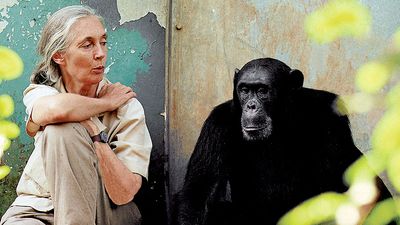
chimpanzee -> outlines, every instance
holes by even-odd
[[[173,225],[236,224],[241,225],[274,224],[288,211],[303,201],[320,193],[329,191],[344,192],[348,189],[343,182],[342,176],[347,167],[362,155],[354,144],[349,126],[349,120],[345,115],[339,114],[335,107],[337,99],[337,95],[325,91],[303,88],[303,74],[298,70],[293,70],[281,61],[270,58],[263,58],[253,60],[244,65],[242,69],[235,71],[233,99],[217,106],[211,113],[205,122],[188,165],[184,184],[182,189],[175,198],[176,207],[173,217]]]

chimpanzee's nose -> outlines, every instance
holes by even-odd
[[[256,102],[251,100],[246,104],[247,109],[250,110],[256,110],[257,106],[256,108]]]

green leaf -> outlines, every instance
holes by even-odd
[[[0,95],[0,119],[5,118],[6,118],[12,115],[14,111],[14,103],[12,97],[8,95]]]
[[[317,224],[334,220],[336,211],[340,205],[348,201],[348,197],[344,194],[341,194],[332,192],[328,192],[319,195],[308,200],[299,205],[290,211],[282,217],[278,223],[280,225],[306,225]]]
[[[396,203],[394,199],[391,198],[380,202],[374,207],[365,221],[364,225],[385,225],[396,218],[399,214],[398,209],[397,211]]]
[[[19,136],[20,132],[19,128],[15,123],[8,121],[4,120],[0,120],[0,134],[1,134],[10,139],[13,139]]]
[[[383,87],[388,81],[391,76],[391,74],[390,67],[388,66],[384,63],[376,61],[371,61],[361,66],[358,70],[356,76],[355,83],[358,88],[362,91],[364,92],[373,94],[376,93],[383,88]]]
[[[388,163],[387,170],[387,174],[392,184],[396,189],[399,193],[400,189],[400,151],[396,151],[396,153],[391,155],[391,156]]]
[[[0,46],[0,80],[10,80],[15,79],[21,75],[23,71],[23,64],[22,60],[17,53],[10,49],[6,47],[2,46]]]
[[[386,98],[386,102],[388,106],[388,107],[393,108],[400,108],[400,83],[399,83],[394,87],[393,87],[387,95]]]
[[[372,141],[371,139],[373,150],[378,152],[383,155],[390,155],[394,151],[400,149],[400,108],[394,108],[387,110],[380,120],[376,126],[372,135]]]
[[[6,137],[5,136],[0,134],[0,159],[1,159],[2,153],[1,151],[6,151],[10,146],[11,145],[11,141]]]
[[[351,185],[355,183],[355,182],[366,181],[374,181],[375,178],[377,173],[381,172],[385,166],[384,161],[385,163],[385,158],[382,158],[381,155],[371,153],[368,156],[364,155],[357,160],[345,171],[344,178],[345,182],[349,185]],[[373,165],[374,169],[372,167]]]
[[[9,167],[5,165],[1,166],[0,167],[0,180],[2,179],[9,174],[11,170],[10,167]]]

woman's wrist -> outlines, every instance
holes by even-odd
[[[89,119],[87,120],[82,121],[79,123],[85,127],[88,132],[90,136],[91,137],[96,135],[100,133],[99,129],[98,128],[94,122]]]

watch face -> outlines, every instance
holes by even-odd
[[[108,136],[106,132],[102,131],[99,135],[100,135],[101,142],[106,143],[108,142]]]

